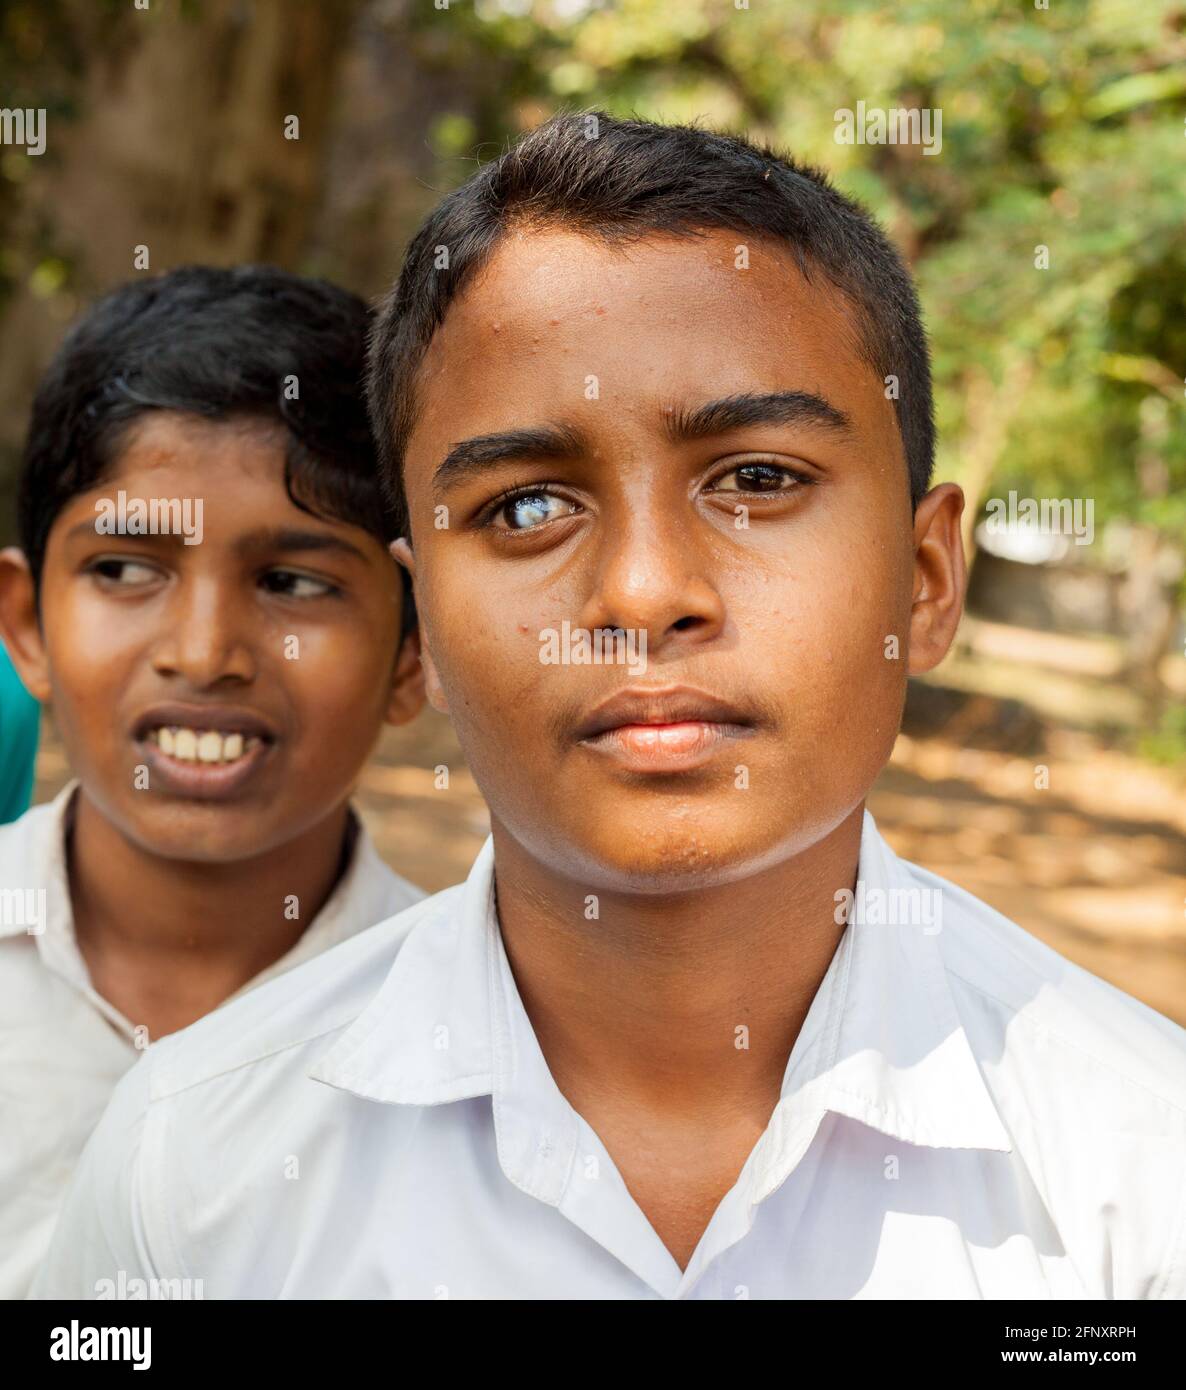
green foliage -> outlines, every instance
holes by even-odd
[[[1139,740],[1138,751],[1149,760],[1166,766],[1179,768],[1186,764],[1186,704],[1172,705],[1166,710],[1157,729],[1145,733]]]
[[[558,108],[593,106],[660,119],[702,121],[764,138],[832,171],[838,183],[877,212],[914,264],[933,340],[944,475],[959,479],[978,422],[968,414],[970,372],[1000,383],[1011,355],[1023,354],[1035,363],[988,484],[1049,494],[1092,496],[1100,523],[1114,515],[1150,522],[1186,539],[1186,315],[1186,13],[1177,0],[1051,0],[1047,10],[1023,0],[911,0],[891,7],[868,0],[807,0],[794,4],[734,0],[620,0],[615,5],[588,0],[476,0],[475,5],[423,11],[418,29],[459,72],[478,50],[512,62],[495,129],[500,140]],[[943,148],[936,157],[907,146],[839,145],[834,140],[836,110],[877,105],[941,109]],[[1153,393],[1170,402],[1170,427],[1164,438],[1142,441],[1142,402]],[[1164,486],[1151,491],[1136,462],[1143,446],[1160,450]],[[1034,266],[1039,246],[1049,247],[1049,269]]]

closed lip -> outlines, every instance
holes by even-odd
[[[627,726],[668,725],[687,723],[707,723],[748,728],[754,725],[754,719],[738,707],[693,687],[674,686],[648,689],[632,688],[622,690],[596,706],[577,726],[576,737],[578,741],[593,739],[614,729]]]
[[[197,731],[209,730],[224,733],[236,733],[270,743],[276,741],[278,735],[273,723],[254,712],[237,706],[172,703],[154,706],[142,713],[135,722],[132,735],[138,740],[143,740],[152,730],[167,727],[191,728]]]

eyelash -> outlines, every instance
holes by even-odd
[[[512,485],[488,501],[475,518],[474,525],[480,529],[489,529],[500,512],[512,501],[541,494],[563,496],[559,490],[564,486],[553,479],[528,484]],[[508,530],[508,534],[517,534],[512,530]]]
[[[340,597],[342,588],[330,580],[283,567],[272,567],[262,572],[258,581],[270,594],[300,602],[310,602],[318,599]],[[155,567],[146,561],[120,557],[102,557],[91,562],[86,571],[97,579],[113,586],[134,589],[143,586],[130,584],[123,585],[120,579],[110,573],[104,573],[104,567],[117,566],[131,566],[151,570]],[[304,581],[322,586],[323,592],[302,597],[287,592],[279,588],[266,588],[265,582],[268,578],[277,576],[296,582]]]
[[[551,479],[528,484],[512,485],[488,501],[475,519],[474,525],[480,529],[489,529],[498,515],[508,504],[521,498],[539,495],[556,495],[567,501],[560,489],[562,485]],[[755,459],[726,468],[713,481],[713,485],[744,467],[762,466],[778,470],[793,479],[796,487],[815,485],[818,480],[804,471],[797,470],[784,463],[770,460]],[[736,489],[738,496],[758,497],[785,496],[794,487],[767,492],[746,492]],[[522,534],[537,528],[525,528],[519,532],[507,527],[507,534]]]
[[[795,487],[767,493],[761,492],[744,493],[741,489],[736,489],[739,495],[746,495],[752,497],[782,495],[801,486],[810,486],[817,483],[819,479],[803,470],[798,470],[783,462],[772,459],[753,458],[739,463],[735,463],[720,472],[712,481],[713,485],[745,468],[767,468],[783,474],[793,480]]]
[[[312,595],[307,595],[303,598],[280,590],[269,589],[268,592],[281,597],[292,599],[297,602],[310,602],[318,599],[339,597],[342,592],[341,588],[330,580],[298,571],[278,567],[265,571],[261,577],[261,581],[273,576],[281,576],[298,581],[304,581],[322,586],[323,592]]]
[[[104,571],[111,566],[121,568],[132,567],[154,571],[155,567],[149,561],[124,557],[101,557],[89,563],[86,567],[86,572],[98,580],[120,587],[140,587],[135,585],[121,585],[121,579],[115,575]]]

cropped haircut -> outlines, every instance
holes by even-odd
[[[150,411],[175,411],[216,421],[252,418],[279,423],[286,433],[285,487],[295,505],[312,514],[358,525],[386,545],[400,533],[377,474],[376,453],[365,404],[365,351],[371,311],[362,299],[324,281],[300,277],[266,265],[228,269],[194,266],[127,283],[97,301],[70,330],[40,382],[33,404],[18,490],[19,538],[38,584],[53,522],[71,498],[98,485],[116,464],[129,427]]]
[[[400,276],[381,307],[372,330],[367,390],[382,476],[402,535],[409,527],[402,473],[407,442],[415,422],[417,374],[426,350],[455,298],[487,262],[511,229],[567,229],[613,246],[657,235],[697,236],[707,229],[724,229],[786,247],[805,276],[821,274],[842,293],[852,312],[861,354],[879,378],[896,378],[894,405],[908,469],[911,502],[915,508],[929,486],[934,458],[934,425],[929,351],[915,287],[904,260],[868,212],[833,187],[824,173],[740,137],[589,112],[557,114],[479,170],[434,208],[409,245]]]

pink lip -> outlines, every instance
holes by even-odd
[[[729,740],[753,735],[750,727],[700,720],[691,720],[662,724],[628,724],[617,726],[581,741],[584,747],[611,758],[631,771],[665,773],[690,770],[704,764]]]
[[[205,764],[178,760],[164,753],[158,745],[146,740],[137,743],[139,753],[148,766],[150,789],[185,798],[203,800],[230,799],[253,777],[272,754],[276,745],[268,742],[258,743],[232,764]]]

